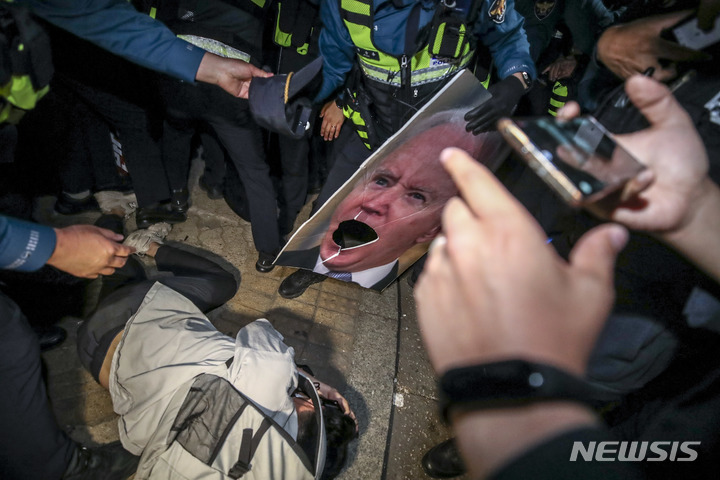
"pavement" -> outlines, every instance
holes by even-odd
[[[241,276],[240,288],[234,298],[208,315],[219,330],[233,336],[245,325],[258,318],[267,318],[285,337],[285,342],[295,349],[297,362],[311,366],[318,378],[336,387],[348,400],[359,420],[359,438],[352,443],[346,469],[338,479],[427,479],[419,463],[426,450],[451,435],[439,419],[434,375],[421,342],[411,289],[403,277],[381,293],[332,279],[312,286],[301,296],[290,301],[277,294],[279,283],[295,269],[280,266],[265,275],[254,269],[257,254],[252,243],[250,224],[239,217],[221,200],[210,200],[196,184],[203,164],[195,161],[190,180],[192,205],[186,222],[174,226],[167,241],[204,249],[223,257]],[[117,416],[113,411],[109,395],[80,365],[75,349],[76,331],[81,319],[66,317],[60,323],[68,332],[68,339],[60,346],[43,354],[47,368],[49,396],[59,423],[74,439],[82,443],[96,445],[118,440]],[[54,199],[46,196],[38,204],[35,215],[39,221],[59,226],[75,223],[92,223],[93,217],[87,215],[63,216],[51,213]],[[307,205],[297,222],[307,219],[310,210]],[[133,230],[135,221],[130,218],[126,227]]]

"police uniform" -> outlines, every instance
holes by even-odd
[[[320,51],[325,60],[323,67],[323,84],[316,100],[323,100],[344,85],[349,73],[355,68],[355,72],[344,97],[344,111],[355,127],[358,135],[343,128],[336,147],[333,167],[317,202],[317,209],[348,178],[376,147],[395,132],[457,72],[472,65],[476,39],[488,48],[493,58],[498,78],[504,79],[515,73],[524,72],[532,79],[536,74],[523,28],[523,18],[515,12],[513,0],[484,0],[457,2],[460,11],[440,11],[439,2],[427,0],[398,0],[393,2],[377,0],[339,0],[323,2],[320,12],[324,27],[320,37]],[[458,37],[444,32],[459,31],[464,35]]]

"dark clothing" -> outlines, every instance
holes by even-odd
[[[96,380],[108,349],[113,339],[139,307],[148,291],[157,281],[181,294],[190,300],[203,312],[207,312],[223,304],[233,296],[237,290],[238,285],[233,275],[213,261],[195,254],[163,244],[158,250],[155,259],[159,271],[173,273],[173,275],[152,280],[146,278],[142,269],[138,270],[131,262],[108,278],[112,282],[116,283],[118,288],[111,292],[103,292],[107,295],[101,299],[97,308],[80,327],[78,331],[78,354],[83,365],[89,370]]]
[[[0,477],[4,480],[50,480],[59,479],[66,469],[76,445],[58,426],[49,405],[41,368],[40,350],[37,338],[20,309],[13,301],[0,292],[0,383],[4,391],[0,398],[0,427],[2,431],[0,438]]]
[[[333,161],[327,178],[313,206],[311,214],[316,213],[319,209],[348,179],[352,177],[364,161],[370,156],[372,152],[366,148],[362,141],[350,124],[347,121],[339,136],[335,141],[332,149]]]
[[[159,78],[159,85],[167,115],[167,122],[173,126],[177,141],[175,142],[165,139],[163,145],[174,150],[162,152],[165,158],[177,158],[184,162],[189,155],[191,134],[197,121],[204,121],[213,128],[232,161],[243,183],[247,195],[253,238],[256,250],[274,255],[280,250],[280,237],[278,228],[276,195],[269,173],[269,166],[265,160],[263,151],[262,134],[252,118],[247,100],[230,98],[225,91],[210,85],[190,85],[174,81],[168,78]]]

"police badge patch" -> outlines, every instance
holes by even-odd
[[[503,23],[505,19],[506,7],[506,0],[494,0],[491,5],[488,14],[490,18],[493,22],[498,24]]]
[[[557,2],[554,0],[536,0],[534,6],[534,12],[536,17],[540,20],[547,18],[551,14],[555,7]]]

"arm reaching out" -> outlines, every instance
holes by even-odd
[[[54,252],[46,263],[78,277],[95,278],[99,275],[109,275],[125,264],[129,255],[134,252],[134,248],[117,243],[124,237],[108,230],[90,225],[74,225],[56,230],[57,240]]]
[[[269,77],[273,74],[264,71],[244,61],[235,59],[221,57],[212,53],[206,52],[203,57],[196,74],[196,80],[212,84],[218,85],[233,96],[246,99],[248,98],[249,87],[252,77]]]

